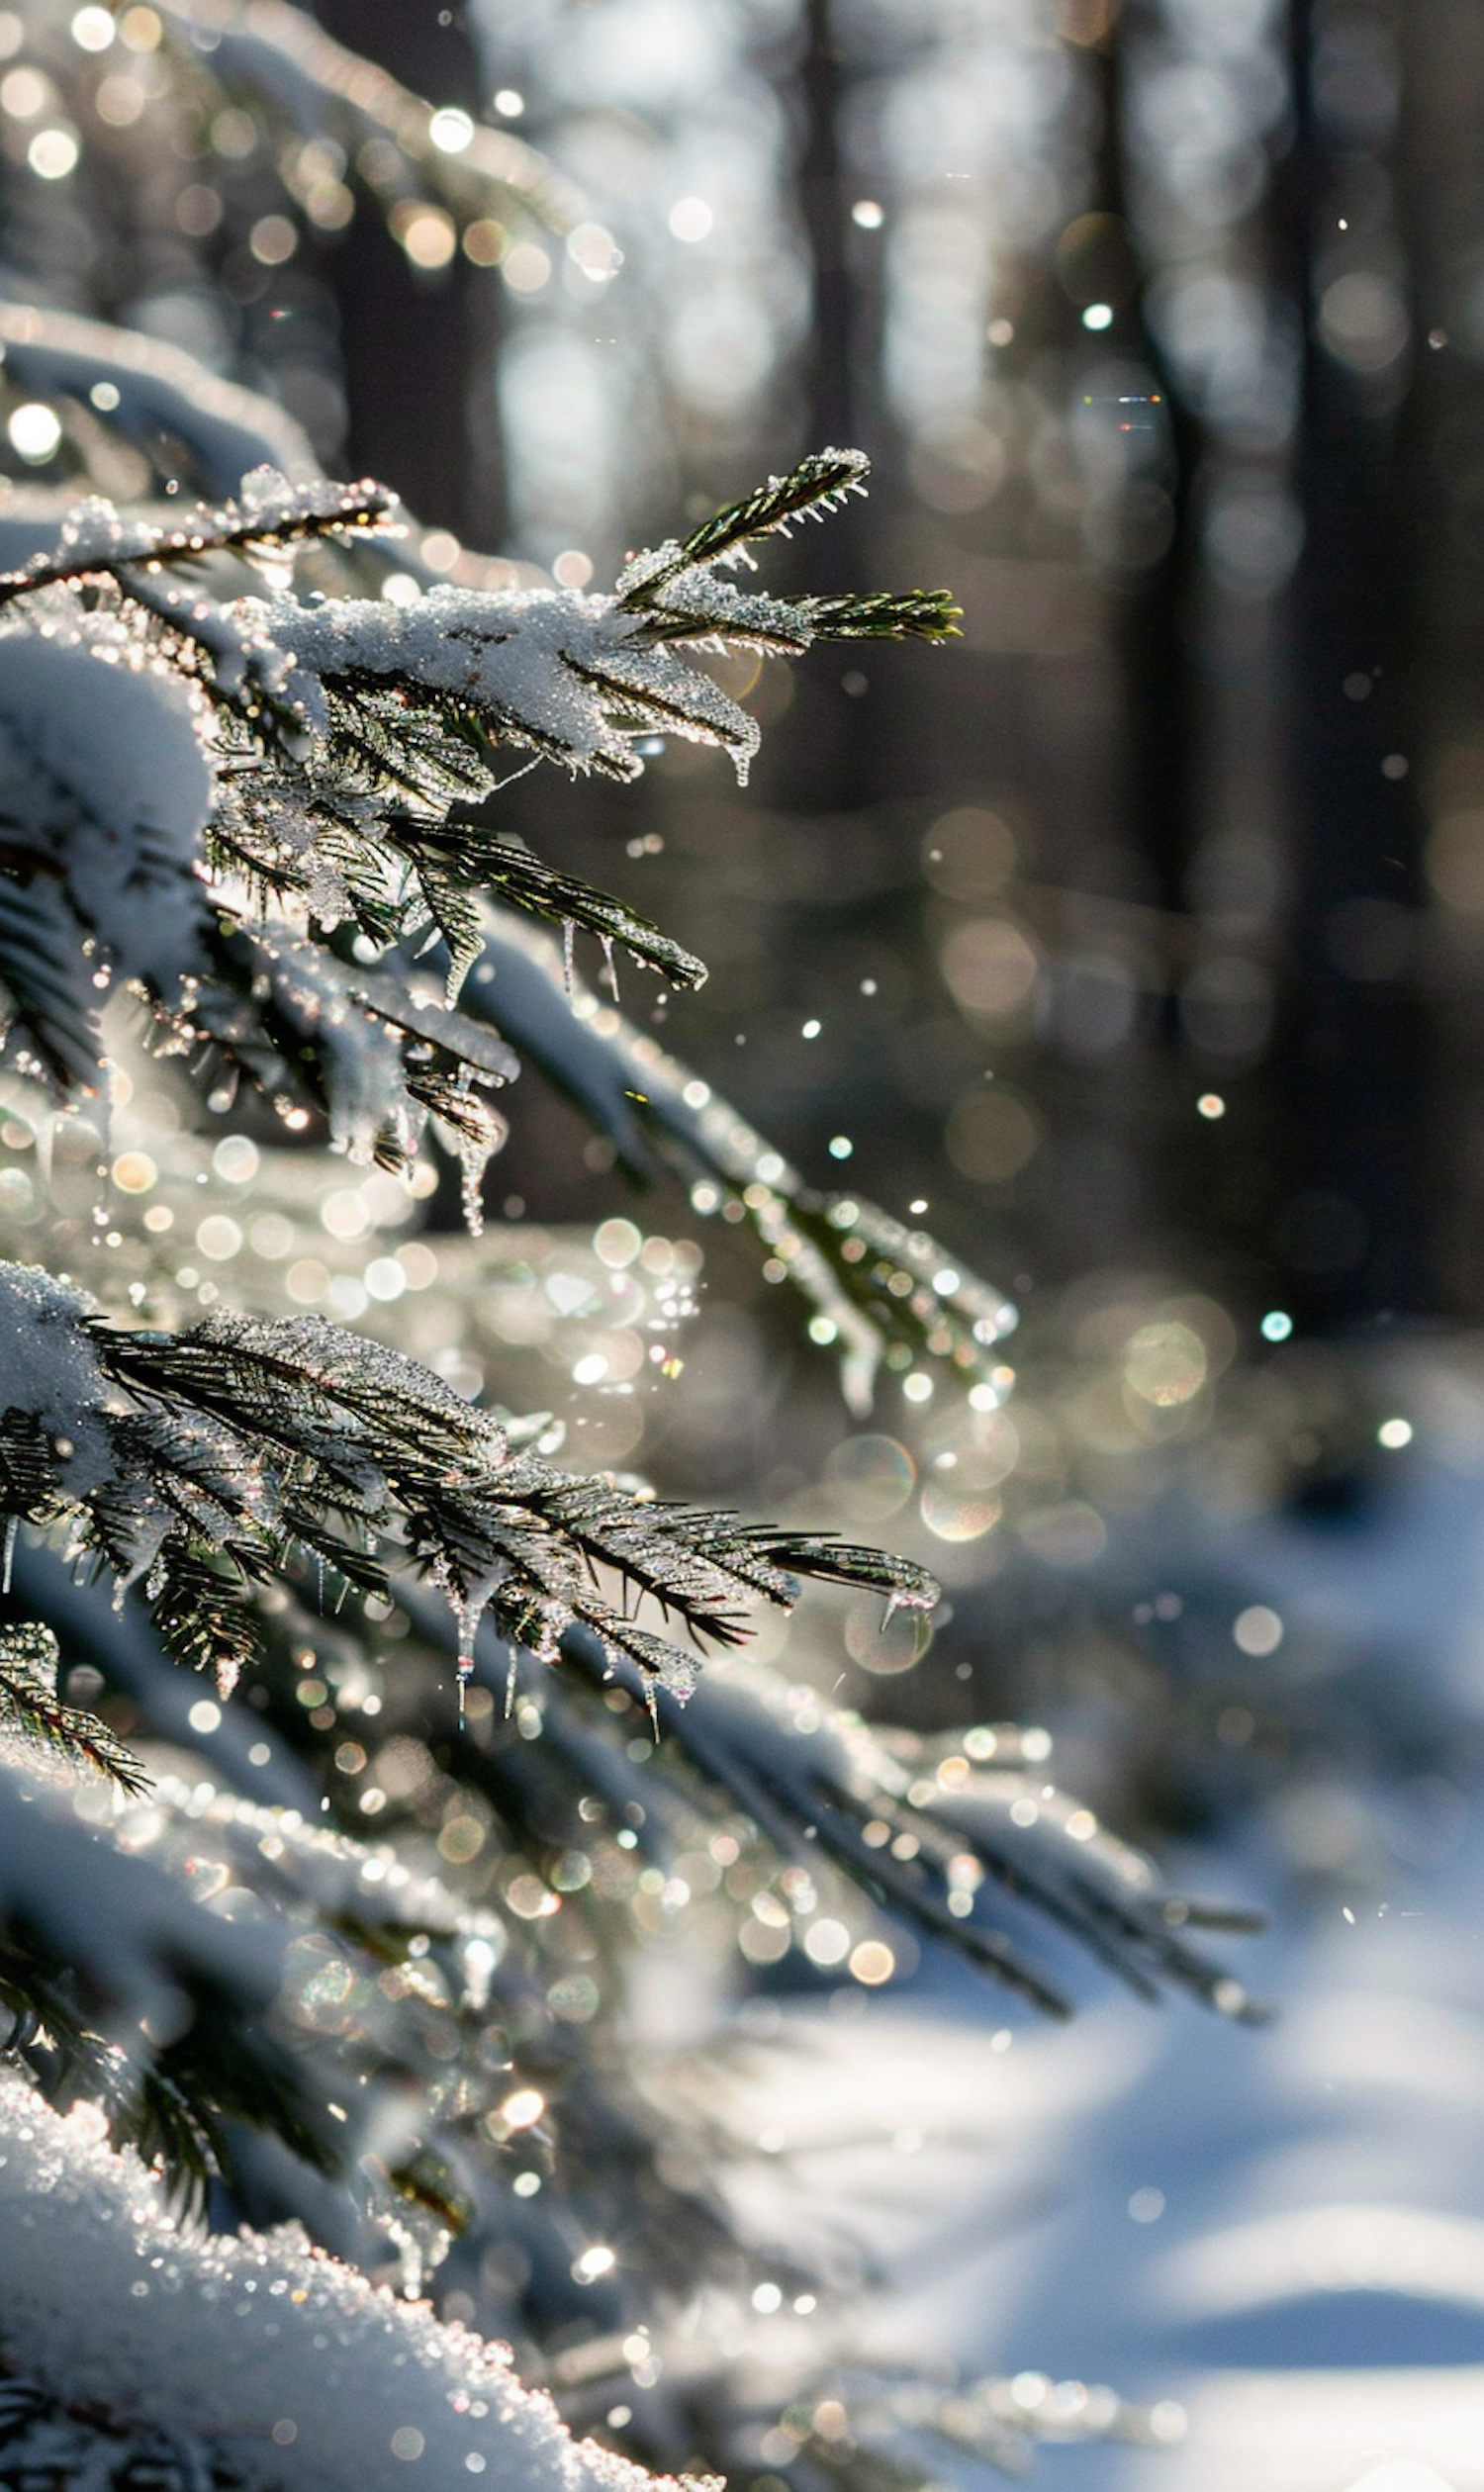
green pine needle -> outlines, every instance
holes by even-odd
[[[41,1623],[25,1622],[0,1629],[0,1725],[42,1745],[72,1766],[91,1769],[105,1776],[131,1797],[141,1797],[153,1787],[139,1761],[94,1713],[67,1707],[56,1695],[58,1648],[54,1634]]]
[[[937,640],[958,636],[963,613],[948,592],[915,590],[900,594],[853,595],[803,600],[800,603],[817,639],[879,639],[910,637]]]
[[[634,565],[628,587],[621,589],[620,603],[632,611],[650,605],[666,587],[687,572],[717,562],[762,536],[787,531],[792,521],[803,516],[821,517],[839,507],[847,493],[863,491],[870,464],[864,452],[830,449],[806,457],[785,477],[775,478],[701,523],[682,544],[671,544]]]
[[[712,562],[738,545],[787,528],[790,521],[803,515],[820,516],[840,505],[846,493],[863,490],[870,462],[861,451],[829,449],[807,456],[786,478],[775,478],[703,522],[686,540],[682,549],[688,568]]]

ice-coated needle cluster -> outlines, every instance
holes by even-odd
[[[314,1316],[276,1322],[218,1314],[180,1336],[110,1327],[78,1295],[24,1267],[0,1264],[0,1324],[41,1350],[34,1383],[23,1351],[0,1376],[0,1505],[35,1522],[66,1519],[75,1555],[95,1552],[123,1584],[142,1581],[173,1649],[214,1669],[226,1690],[255,1647],[248,1581],[304,1552],[360,1591],[384,1591],[388,1566],[413,1566],[440,1584],[459,1621],[459,1664],[468,1670],[481,1617],[554,1661],[562,1635],[581,1623],[652,1682],[685,1695],[695,1682],[696,1650],[745,1641],[750,1611],[792,1608],[804,1577],[878,1590],[894,1606],[932,1607],[938,1587],[920,1566],[865,1547],[663,1503],[607,1477],[580,1478],[511,1443],[501,1427],[413,1360]]]
[[[98,994],[119,979],[152,1006],[171,1048],[214,1047],[293,1117],[324,1114],[335,1148],[397,1167],[417,1154],[429,1113],[443,1121],[464,1160],[470,1226],[478,1229],[480,1178],[506,1128],[484,1095],[499,1073],[451,1010],[481,947],[479,894],[600,938],[611,970],[615,944],[678,987],[698,984],[705,966],[622,900],[587,886],[471,812],[499,789],[502,747],[624,780],[639,774],[643,739],[672,733],[723,747],[745,779],[758,725],[690,655],[692,645],[796,655],[821,637],[943,636],[953,615],[942,596],[783,600],[745,594],[721,574],[753,538],[833,507],[865,474],[860,453],[827,452],[626,570],[614,595],[444,585],[396,599],[298,591],[297,558],[388,530],[397,506],[385,489],[251,471],[233,499],[163,521],[88,497],[65,517],[55,541],[0,580],[0,796],[12,836],[0,861],[0,1019],[11,1061],[61,1090],[98,1086]],[[446,1018],[435,1036],[388,996],[420,949],[441,939],[447,954]],[[375,1002],[347,971],[345,949],[384,965]],[[277,593],[241,595],[253,570]]]

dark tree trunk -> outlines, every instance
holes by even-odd
[[[1292,297],[1304,316],[1304,407],[1297,480],[1306,535],[1294,586],[1291,743],[1295,821],[1294,994],[1285,1141],[1290,1197],[1276,1243],[1291,1298],[1311,1320],[1347,1323],[1378,1312],[1427,1310],[1436,1300],[1426,1144],[1425,1030],[1415,960],[1421,842],[1408,648],[1419,532],[1406,493],[1406,418],[1393,378],[1354,371],[1325,348],[1317,329],[1316,271],[1345,215],[1375,194],[1377,163],[1327,123],[1316,98],[1316,44],[1323,30],[1314,0],[1293,0],[1292,50],[1298,130],[1283,196]]]
[[[831,0],[807,0],[797,96],[802,141],[796,180],[799,217],[810,260],[812,315],[800,380],[804,414],[804,448],[864,445],[879,466],[889,448],[880,418],[863,426],[862,292],[851,266],[849,214],[838,137],[843,85],[841,57],[833,37]],[[800,675],[788,731],[775,739],[764,781],[772,797],[808,813],[846,809],[867,803],[880,790],[880,700],[864,701],[854,688],[866,684],[868,669],[829,655]],[[873,527],[859,504],[851,504],[832,524],[828,553],[841,581],[871,576]],[[810,532],[771,558],[770,573],[780,585],[801,593],[818,585],[819,546]]]
[[[1157,339],[1145,318],[1135,284],[1114,285],[1117,300],[1109,346],[1148,368],[1159,403],[1147,416],[1167,444],[1157,481],[1173,506],[1168,545],[1158,561],[1131,573],[1113,607],[1113,620],[1124,723],[1124,801],[1130,850],[1147,862],[1153,896],[1169,913],[1184,910],[1193,841],[1201,703],[1200,671],[1194,646],[1198,554],[1195,535],[1194,487],[1201,446],[1199,423],[1171,388]],[[1126,180],[1128,46],[1141,35],[1139,15],[1130,10],[1089,54],[1101,128],[1094,173],[1094,210],[1118,223],[1103,253],[1116,277],[1121,263],[1132,280],[1137,265],[1127,220]]]
[[[330,265],[342,323],[342,348],[351,420],[347,454],[354,472],[373,474],[394,485],[420,517],[488,550],[497,548],[506,520],[492,370],[499,316],[498,278],[456,257],[446,272],[415,271],[374,210],[360,214]],[[376,60],[428,100],[479,112],[482,100],[477,52],[455,12],[415,0],[319,0],[317,14],[327,33]]]

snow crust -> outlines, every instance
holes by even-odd
[[[297,480],[313,480],[321,472],[308,436],[287,411],[266,397],[221,378],[189,353],[167,341],[70,314],[32,305],[0,304],[0,337],[8,373],[25,389],[40,395],[67,393],[83,399],[98,381],[109,380],[121,395],[110,418],[115,429],[152,443],[162,430],[187,443],[209,492],[231,494],[247,472],[268,462]]]
[[[159,2015],[176,2020],[181,2008],[179,1977],[195,1977],[230,1990],[243,2002],[266,2007],[279,1987],[290,1928],[227,1923],[203,1909],[151,1861],[130,1857],[107,1833],[47,1804],[44,1777],[28,1749],[24,1776],[9,1758],[0,1782],[0,1925],[38,1935],[60,1959],[75,1967],[93,2002],[128,2020]]]
[[[364,2492],[403,2481],[449,2485],[489,2473],[505,2492],[645,2492],[657,2479],[592,2443],[574,2443],[548,2399],[517,2381],[506,2349],[434,2320],[427,2306],[403,2304],[310,2247],[299,2229],[190,2240],[172,2220],[160,2185],[132,2155],[115,2156],[102,2138],[100,2115],[87,2104],[60,2119],[19,2078],[0,2079],[0,2345],[8,2361],[69,2397],[218,2442],[252,2492]]]
[[[27,630],[0,633],[0,805],[9,844],[64,869],[74,903],[130,976],[145,977],[160,993],[171,993],[197,958],[205,895],[194,874],[201,834],[212,805],[211,775],[186,706],[159,674],[105,662],[80,642],[69,646]]]
[[[109,1389],[81,1324],[95,1310],[84,1294],[36,1266],[0,1265],[0,1418],[13,1411],[35,1418],[51,1439],[54,1452],[65,1442],[68,1482],[82,1491],[99,1485],[108,1475],[113,1455],[106,1416]]]
[[[298,661],[292,693],[312,711],[319,678],[407,682],[468,703],[514,740],[553,753],[577,769],[601,768],[627,779],[642,766],[632,750],[632,734],[656,729],[725,746],[742,780],[761,736],[756,721],[701,673],[676,659],[657,639],[651,618],[626,612],[610,598],[566,592],[469,590],[443,585],[409,605],[343,598],[305,607],[291,600],[241,600],[234,612]],[[720,596],[714,621],[724,631],[729,608]]]

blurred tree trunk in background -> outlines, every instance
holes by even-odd
[[[1483,459],[1476,453],[1484,268],[1477,255],[1484,39],[1472,0],[1403,10],[1398,0],[1296,0],[1218,25],[1159,0],[1068,6],[1045,179],[1059,199],[1046,239],[991,231],[989,284],[980,414],[1006,447],[1004,481],[976,502],[902,381],[903,233],[976,196],[988,231],[999,213],[943,108],[941,167],[912,163],[893,113],[935,58],[987,89],[1042,22],[964,30],[936,5],[866,18],[827,0],[803,0],[766,69],[791,137],[777,174],[783,222],[805,246],[812,311],[793,359],[750,419],[769,447],[859,437],[877,462],[877,491],[830,541],[839,580],[905,575],[954,583],[970,610],[962,649],[818,659],[769,742],[760,790],[779,827],[745,826],[683,753],[656,765],[650,802],[668,837],[728,856],[725,918],[748,893],[769,967],[743,1057],[721,924],[714,984],[686,1013],[706,1068],[778,1096],[783,1138],[807,1154],[833,1129],[855,1135],[883,1194],[929,1193],[994,1268],[1051,1278],[1114,1260],[1184,1270],[1225,1295],[1326,1325],[1478,1299],[1476,1239],[1484,1213],[1484,1128],[1472,1131],[1484,1014],[1474,999],[1484,915]],[[377,220],[363,218],[333,254],[354,420],[350,464],[391,477],[427,517],[492,548],[510,534],[496,401],[497,329],[531,318],[484,271],[414,272]],[[487,84],[456,13],[390,0],[319,0],[322,21],[434,99],[478,110]],[[948,991],[944,945],[966,916],[1036,952],[1035,992],[1022,1010],[978,1012]],[[966,804],[1010,826],[1014,872],[974,893],[918,895],[933,821]],[[1166,158],[1199,140],[1195,96],[1235,114],[1265,75],[1290,102],[1230,138],[1258,152],[1261,176],[1223,206],[1220,144],[1183,194]],[[1272,377],[1295,347],[1302,361],[1291,424],[1274,376],[1234,415],[1211,378],[1246,317],[1266,327]],[[951,1145],[987,1077],[1035,1139],[1023,1168]],[[1242,574],[1241,528],[1284,525],[1296,506],[1304,540],[1290,584]],[[1205,370],[1181,346],[1175,297],[1195,279],[1229,291]],[[839,986],[857,1037],[837,1061],[825,1043],[795,1064],[799,1012]],[[600,789],[563,795],[597,879],[613,873],[607,800]],[[706,476],[705,429],[662,377],[677,458]],[[827,874],[805,901],[802,848],[837,836],[860,887]],[[891,954],[901,1021],[860,1002],[859,974]],[[1435,811],[1436,937],[1422,913],[1422,796]],[[1423,1017],[1428,961],[1453,1037],[1438,1071]],[[714,501],[732,488],[739,438],[721,434]],[[882,231],[852,222],[861,189],[881,191]],[[798,906],[763,854],[774,837],[788,851]],[[512,788],[508,819],[552,797]],[[1114,313],[1103,333],[1080,320],[1095,299]],[[1203,1092],[1227,1102],[1218,1125],[1195,1114]],[[1436,1082],[1446,1154],[1431,1159]],[[787,586],[794,558],[781,546],[769,571]],[[659,906],[668,868],[641,877]]]
[[[1419,728],[1418,791],[1428,819],[1427,869],[1431,906],[1425,956],[1432,1006],[1433,1174],[1440,1283],[1446,1305],[1476,1320],[1484,1303],[1484,14],[1469,0],[1432,0],[1398,15],[1402,105],[1399,158],[1400,210],[1412,261],[1416,364],[1404,485],[1414,518],[1411,685]]]
[[[1320,8],[1295,0],[1291,19],[1297,141],[1280,190],[1290,284],[1306,334],[1297,485],[1306,534],[1294,586],[1291,730],[1295,818],[1294,987],[1285,1150],[1292,1194],[1276,1241],[1298,1306],[1326,1320],[1422,1311],[1438,1303],[1430,1228],[1425,1041],[1418,972],[1420,842],[1411,627],[1422,590],[1415,477],[1421,427],[1407,400],[1411,366],[1402,238],[1394,223],[1390,146],[1398,103],[1391,11]]]
[[[1163,1158],[1167,1213],[1178,1235],[1319,1325],[1431,1308],[1438,1299],[1430,1229],[1428,1067],[1420,980],[1420,823],[1410,640],[1424,555],[1417,524],[1420,439],[1390,165],[1399,92],[1388,10],[1289,0],[1277,58],[1156,0],[1131,0],[1084,57],[1104,118],[1096,204],[1123,219],[1128,183],[1144,263],[1145,335],[1138,348],[1170,403],[1168,551],[1133,573],[1114,610],[1128,755],[1122,796],[1187,964],[1176,1019],[1191,1094],[1206,1080],[1227,1105],[1219,1155],[1195,1150],[1175,1099]],[[1239,120],[1240,81],[1276,73],[1281,58],[1290,100],[1286,115],[1252,118],[1266,168],[1246,173],[1211,142],[1204,190],[1177,158],[1201,151],[1200,121]],[[1261,585],[1252,529],[1264,505],[1277,516],[1285,470],[1302,537],[1290,589]],[[1276,986],[1272,1035],[1241,1045],[1243,991]],[[1268,329],[1268,406],[1242,403],[1241,365]],[[1292,424],[1276,415],[1284,334],[1298,341],[1298,384]],[[1279,885],[1263,897],[1263,850]]]
[[[333,271],[342,319],[342,346],[352,425],[347,452],[354,471],[388,478],[422,518],[484,548],[499,548],[506,522],[494,375],[500,289],[459,254],[444,272],[415,269],[379,217],[357,218],[336,254]],[[475,47],[454,11],[420,0],[318,0],[316,15],[330,35],[377,61],[430,102],[459,106],[477,118],[485,105]]]
[[[1113,629],[1120,673],[1125,747],[1124,799],[1132,842],[1148,861],[1152,895],[1166,913],[1186,908],[1195,824],[1195,751],[1201,728],[1199,674],[1199,550],[1195,506],[1200,426],[1178,398],[1150,323],[1140,317],[1138,255],[1129,228],[1126,157],[1135,139],[1129,126],[1130,44],[1149,34],[1133,8],[1084,53],[1099,122],[1091,212],[1068,227],[1058,255],[1064,280],[1077,309],[1100,303],[1115,316],[1111,335],[1140,371],[1130,401],[1144,382],[1153,404],[1120,408],[1110,418],[1138,427],[1158,446],[1139,476],[1119,552],[1130,559],[1113,603]]]
[[[856,289],[846,250],[848,209],[839,141],[844,83],[830,0],[806,0],[800,31],[800,57],[794,97],[797,211],[810,262],[811,313],[800,380],[800,448],[855,443],[863,436],[858,411],[864,377],[858,352]],[[843,691],[838,663],[802,682],[793,695],[804,715],[771,761],[770,793],[806,811],[847,809],[871,799],[878,787],[877,724]],[[869,516],[857,507],[848,510],[835,559],[866,559],[871,537]],[[801,585],[812,549],[780,549],[776,576]]]

